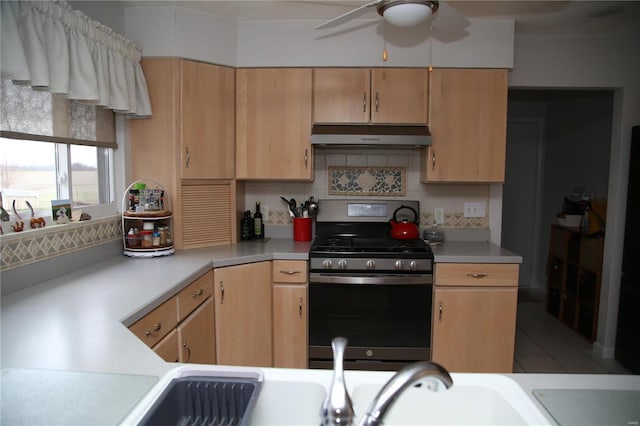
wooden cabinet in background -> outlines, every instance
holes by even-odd
[[[481,372],[510,373],[513,369],[515,338],[518,276],[519,264],[473,264],[439,263],[435,265],[432,331],[432,360],[442,365],[448,370],[454,372]]]
[[[216,356],[218,364],[231,365],[244,365],[269,367],[273,366],[272,349],[272,301],[271,262],[260,262],[214,269],[215,330],[216,338]]]
[[[215,364],[215,336],[213,302],[211,297],[213,290],[213,271],[208,271],[186,287],[129,327],[130,330],[150,347],[167,362],[183,362]]]
[[[307,330],[308,318],[308,304],[307,261],[277,260],[272,264],[273,274],[273,339],[274,367],[281,368],[308,368],[308,334]]]
[[[145,58],[141,62],[149,92],[153,117],[128,121],[130,129],[130,158],[131,176],[134,180],[153,179],[166,188],[171,196],[171,204],[174,211],[173,241],[176,249],[235,243],[235,169],[234,148],[235,126],[234,80],[235,70],[231,68],[175,58]],[[220,210],[220,204],[206,203],[199,204],[196,213],[198,220],[184,220],[183,211],[194,212],[190,205],[186,210],[183,205],[184,199],[190,197],[182,191],[186,184],[190,189],[201,184],[201,192],[208,191],[211,183],[228,187],[225,202],[222,206],[228,210]],[[195,226],[200,230],[209,230],[214,224],[224,224],[229,228],[216,239],[183,239],[185,227]]]
[[[601,235],[591,237],[581,232],[579,228],[570,228],[552,224],[551,229],[549,253],[547,265],[547,276],[546,311],[558,318],[569,327],[592,342],[596,340],[600,296],[604,239]]]
[[[311,129],[312,70],[308,68],[254,68],[250,69],[238,68],[236,72],[236,178],[242,179],[307,180],[311,180],[313,175],[312,152],[310,143]]]
[[[504,182],[506,151],[507,85],[507,69],[433,69],[430,76],[430,115],[429,124],[432,137],[432,145],[423,153],[422,178],[423,182]]]
[[[313,117],[315,123],[384,123],[407,124],[426,124],[428,120],[428,94],[429,86],[427,68],[315,68],[313,72]]]

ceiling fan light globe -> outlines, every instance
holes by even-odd
[[[404,27],[411,27],[426,21],[432,14],[432,9],[427,4],[419,3],[400,3],[387,8],[383,11],[383,16],[386,21],[395,26]]]

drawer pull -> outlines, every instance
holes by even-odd
[[[299,304],[298,308],[299,318],[302,318],[303,308],[303,299],[301,296],[299,299]]]
[[[155,333],[161,330],[162,324],[161,322],[154,324],[154,328],[151,330],[149,330],[145,331],[145,336],[149,337],[150,336],[154,333]]]
[[[484,278],[488,276],[487,274],[477,273],[468,273],[467,276],[470,277],[479,279]]]
[[[187,353],[187,356],[184,362],[189,362],[191,356],[191,352],[190,348],[187,343],[188,342],[184,341],[182,346],[186,349]]]
[[[438,322],[440,323],[442,321],[443,311],[443,306],[442,302],[439,302],[439,315]]]
[[[278,271],[282,274],[288,275],[292,275],[299,274],[303,271],[297,270],[289,270],[287,271],[283,270]]]
[[[201,287],[198,292],[192,294],[192,298],[196,298],[203,295],[204,291]]]
[[[223,281],[220,281],[221,292],[220,290],[221,295],[220,304],[223,304],[224,300],[225,293]]]

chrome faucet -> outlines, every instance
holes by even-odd
[[[334,364],[333,377],[331,385],[321,408],[322,426],[337,425],[352,425],[355,416],[351,400],[345,385],[343,363],[345,350],[347,343],[347,339],[343,337],[337,337],[332,340],[332,345]]]
[[[380,426],[385,415],[401,394],[408,388],[427,377],[435,380],[427,384],[429,390],[438,391],[440,387],[439,382],[447,389],[453,385],[453,381],[446,369],[436,363],[425,361],[411,364],[398,371],[380,390],[370,405],[360,421],[359,426]],[[343,358],[347,343],[347,339],[342,337],[333,338],[332,345],[334,357],[334,370],[332,384],[322,406],[321,414],[322,418],[322,426],[331,425],[352,425],[355,415],[350,398],[347,391],[344,379]]]

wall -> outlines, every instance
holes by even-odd
[[[514,68],[510,75],[510,87],[553,88],[610,88],[614,90],[613,116],[609,165],[607,229],[603,267],[603,277],[597,341],[593,347],[601,356],[612,358],[614,353],[622,258],[631,130],[631,126],[640,124],[640,56],[638,52],[640,36],[544,36],[522,35],[515,38],[515,57]]]

